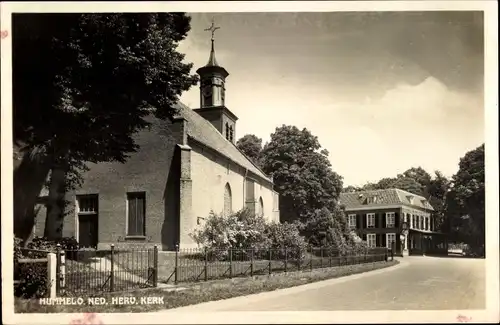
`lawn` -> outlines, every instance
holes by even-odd
[[[277,274],[272,276],[266,275],[209,281],[181,284],[185,290],[175,291],[168,291],[160,288],[146,289],[123,293],[109,293],[101,295],[109,301],[111,297],[122,296],[139,297],[150,296],[164,296],[164,304],[158,305],[116,305],[110,304],[97,306],[93,305],[62,305],[44,306],[39,304],[38,300],[31,300],[15,299],[15,313],[71,313],[94,312],[99,313],[122,312],[150,312],[164,309],[168,309],[200,303],[214,300],[218,300],[296,286],[308,283],[371,271],[396,265],[399,261],[377,262],[318,269]]]

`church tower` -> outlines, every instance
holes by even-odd
[[[200,78],[200,108],[194,110],[203,117],[214,125],[219,132],[228,140],[235,143],[235,129],[237,118],[225,105],[225,83],[226,79],[229,74],[226,69],[219,65],[215,57],[214,40],[214,33],[220,27],[215,27],[213,21],[211,27],[204,31],[210,31],[212,35],[211,40],[211,49],[208,62],[205,66],[201,67],[196,71]]]

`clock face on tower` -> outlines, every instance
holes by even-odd
[[[207,97],[210,96],[211,96],[212,88],[210,85],[206,85],[208,86],[204,86],[202,90],[203,96]]]

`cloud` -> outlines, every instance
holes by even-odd
[[[348,152],[348,158],[334,158],[339,173],[345,175],[346,182],[361,183],[395,175],[413,166],[421,166],[431,172],[437,168],[449,176],[456,172],[458,161],[461,156],[484,141],[484,109],[480,94],[460,93],[451,90],[434,77],[429,77],[417,85],[399,84],[389,90],[379,99],[362,98],[357,106],[352,104],[336,111],[342,115],[337,117],[347,125],[341,132],[349,135],[348,141],[339,133],[325,142],[329,150]]]

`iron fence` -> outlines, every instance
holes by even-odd
[[[305,250],[286,248],[259,249],[245,249],[237,248],[207,250],[209,249],[188,249],[178,250],[173,253],[160,253],[159,273],[161,282],[172,283],[199,281],[206,281],[215,279],[240,277],[306,270],[311,270],[321,268],[352,265],[366,263],[371,263],[393,259],[392,250],[385,248],[377,248],[358,253],[353,252],[343,253],[335,249],[318,247]]]
[[[247,249],[236,248],[224,249],[177,249],[173,252],[159,251],[156,246],[150,249],[142,248],[115,249],[112,245],[110,250],[58,250],[57,255],[57,289],[58,295],[68,296],[80,294],[99,294],[103,292],[127,291],[141,288],[156,287],[160,284],[172,284],[239,277],[247,277],[285,272],[304,271],[322,268],[344,266],[393,260],[392,250],[385,248],[377,248],[359,252],[342,253],[338,250],[320,247],[304,249],[282,248],[260,249],[251,248]]]
[[[110,292],[127,291],[140,288],[155,287],[157,284],[157,264],[158,250],[156,246],[150,249],[145,248],[120,250],[111,246],[111,250],[58,250],[57,256],[58,266],[58,295],[94,294],[105,292]]]

